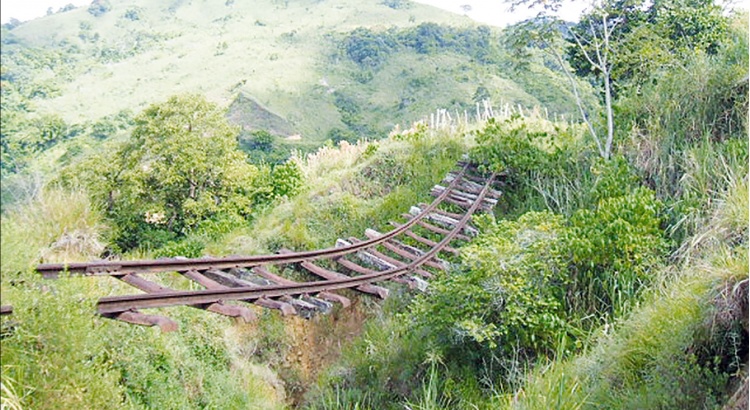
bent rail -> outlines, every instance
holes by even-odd
[[[437,198],[430,204],[412,208],[405,223],[392,223],[396,228],[384,235],[372,230],[366,232],[367,240],[339,240],[336,247],[318,250],[243,257],[95,262],[39,265],[36,270],[47,278],[57,278],[61,272],[91,276],[112,276],[141,290],[144,294],[104,297],[97,302],[97,312],[103,316],[135,324],[158,326],[165,332],[177,329],[177,323],[163,316],[142,313],[140,310],[184,305],[250,321],[256,317],[254,311],[243,306],[225,303],[231,301],[239,301],[280,310],[282,314],[312,315],[317,310],[331,310],[333,301],[349,307],[350,299],[334,292],[346,288],[387,298],[389,290],[374,283],[390,280],[421,289],[428,286],[424,279],[434,276],[429,270],[446,270],[447,263],[438,258],[438,253],[455,254],[459,252],[449,244],[454,241],[465,241],[478,231],[469,225],[472,216],[478,209],[491,210],[501,194],[492,188],[498,175],[494,173],[485,178],[467,175],[471,165],[465,162],[459,170],[451,173],[444,179],[445,185],[436,185],[431,194]],[[177,291],[144,279],[140,273],[176,272],[206,288],[201,290]],[[265,267],[291,264],[324,280],[295,282],[272,273]],[[339,266],[335,271],[313,264],[318,260],[329,260]],[[248,272],[264,282],[253,282],[241,277]],[[463,212],[459,213],[438,209],[441,203]],[[417,235],[413,229],[422,229],[436,240]],[[413,245],[396,240],[402,233]],[[355,257],[368,267],[349,259]],[[418,245],[430,247],[423,250]]]
[[[429,206],[422,210],[420,214],[410,220],[405,224],[380,237],[345,246],[309,251],[280,254],[235,257],[157,260],[113,261],[78,263],[48,264],[41,264],[36,267],[36,271],[40,273],[46,278],[55,278],[61,273],[65,272],[91,276],[109,276],[123,272],[132,273],[143,273],[198,270],[207,269],[224,269],[274,264],[286,264],[342,256],[382,243],[406,231],[437,208],[440,203],[449,197],[451,191],[459,182],[465,173],[468,163],[461,170],[458,177],[453,179],[451,183]]]

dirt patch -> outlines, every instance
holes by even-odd
[[[338,308],[330,315],[319,315],[309,320],[296,317],[285,319],[288,333],[292,338],[291,346],[285,359],[281,366],[291,373],[296,380],[287,380],[287,393],[291,406],[299,405],[305,393],[316,381],[319,375],[339,358],[343,348],[361,334],[364,324],[368,318],[365,307],[359,298],[352,298],[352,305],[347,308]]]
[[[297,316],[283,317],[276,311],[256,310],[260,320],[245,324],[238,324],[227,329],[225,335],[235,368],[249,368],[269,386],[276,391],[276,396],[284,400],[292,407],[300,405],[307,390],[315,384],[320,374],[338,360],[344,348],[361,334],[364,325],[372,311],[372,305],[355,294],[345,293],[353,303],[347,309],[337,305],[330,315],[319,314],[308,320]],[[260,367],[267,369],[268,374],[262,373]]]

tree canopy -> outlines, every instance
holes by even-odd
[[[562,4],[562,0],[543,2],[535,0],[510,0],[513,6],[544,6],[537,18],[519,24],[512,28],[509,43],[521,52],[526,47],[539,47],[553,55],[562,69],[568,76],[582,116],[588,126],[601,157],[611,158],[614,138],[614,105],[618,92],[626,88],[637,87],[647,81],[653,81],[655,72],[684,64],[685,59],[698,53],[715,53],[729,37],[728,20],[713,0],[594,0],[578,23],[572,24],[563,21],[557,14]],[[588,79],[599,88],[604,110],[606,137],[597,129],[598,124],[588,114],[582,104],[573,74]]]
[[[233,223],[249,218],[258,200],[273,196],[270,181],[262,181],[258,168],[246,162],[244,155],[238,148],[236,137],[238,130],[228,124],[221,110],[214,104],[197,95],[182,95],[172,97],[165,102],[151,105],[135,118],[135,126],[130,140],[109,156],[96,158],[84,166],[83,174],[93,192],[106,204],[107,213],[115,223],[116,241],[121,248],[126,249],[140,246],[153,247],[201,228],[208,229],[212,224]]]
[[[602,71],[591,61],[596,54],[595,44],[602,39],[605,27],[609,33],[609,47],[599,51],[608,55],[611,68],[610,73],[616,89],[621,89],[629,84],[642,82],[655,70],[673,66],[685,55],[698,51],[714,54],[728,35],[728,24],[719,7],[711,0],[661,0],[653,2],[626,0],[608,0],[601,3],[582,16],[580,22],[572,26],[568,37],[567,58],[577,75],[601,78]]]

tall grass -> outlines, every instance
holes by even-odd
[[[655,74],[652,82],[643,85],[638,91],[625,96],[617,103],[620,113],[619,130],[621,137],[621,148],[661,199],[670,202],[671,236],[678,243],[698,230],[709,216],[713,200],[729,186],[732,178],[743,177],[747,174],[748,152],[747,136],[748,118],[748,50],[747,13],[734,17],[732,35],[717,55],[694,54],[681,68]]]
[[[2,227],[0,234],[0,243],[3,281],[27,273],[31,267],[42,261],[50,261],[63,262],[88,260],[97,258],[103,249],[103,242],[106,230],[101,213],[91,203],[85,193],[80,191],[70,192],[49,188],[23,205],[18,205],[4,214],[0,220]]]
[[[2,302],[14,306],[13,316],[3,319],[0,359],[2,367],[2,407],[43,409],[72,408],[99,409],[122,408],[190,408],[212,406],[219,408],[241,408],[254,404],[264,408],[280,408],[283,403],[257,366],[251,367],[243,358],[228,355],[222,320],[204,313],[184,309],[167,309],[165,314],[177,320],[184,331],[162,335],[159,330],[134,326],[95,316],[97,298],[122,291],[117,284],[105,278],[87,278],[63,277],[57,280],[45,280],[32,269],[40,261],[76,261],[96,259],[100,253],[106,230],[99,212],[90,205],[86,195],[79,192],[67,192],[50,189],[35,199],[4,214],[2,218]]]
[[[682,246],[680,264],[666,268],[660,273],[660,279],[630,316],[605,326],[596,333],[590,350],[578,357],[547,364],[531,374],[525,386],[512,397],[504,397],[506,407],[525,409],[550,408],[689,408],[714,407],[727,399],[727,381],[738,373],[748,352],[743,352],[742,343],[747,343],[746,329],[736,329],[738,317],[716,321],[714,317],[722,312],[721,307],[728,297],[722,289],[731,289],[748,280],[748,205],[747,178],[737,178],[724,174],[730,180],[726,189],[714,202],[710,219]]]
[[[710,303],[716,283],[725,275],[742,275],[743,272],[720,270],[693,267],[676,280],[669,281],[652,293],[649,299],[628,319],[605,327],[590,352],[568,361],[553,363],[532,374],[523,389],[517,392],[515,399],[506,401],[508,407],[523,409],[554,408],[568,409],[587,408],[696,408],[718,404],[725,396],[724,387],[729,375],[699,361],[691,351],[698,342],[695,338],[711,310]]]

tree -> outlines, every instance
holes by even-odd
[[[473,101],[476,103],[480,103],[487,100],[490,100],[491,98],[489,91],[485,86],[481,85],[480,85],[475,92],[472,98],[472,102]]]
[[[109,158],[92,165],[97,169],[90,179],[96,186],[92,187],[116,225],[116,241],[121,248],[128,249],[140,246],[156,247],[171,239],[184,235],[209,223],[237,222],[249,218],[256,202],[258,169],[248,163],[237,147],[236,135],[238,131],[227,123],[223,112],[214,104],[197,95],[182,95],[172,97],[165,102],[152,105],[137,116],[131,139]]]
[[[132,21],[136,21],[141,19],[143,15],[143,9],[139,7],[132,7],[128,8],[123,16],[125,18]]]
[[[614,102],[617,90],[627,86],[638,86],[639,82],[649,77],[652,71],[668,64],[679,64],[679,58],[683,53],[699,50],[711,53],[715,51],[727,32],[727,21],[712,0],[661,0],[650,2],[639,0],[593,0],[589,10],[583,15],[578,23],[571,26],[556,16],[563,0],[554,0],[542,3],[534,0],[511,0],[513,6],[525,5],[536,6],[543,3],[544,9],[537,18],[518,25],[511,39],[515,46],[536,46],[553,55],[569,79],[582,117],[595,141],[600,155],[607,160],[611,157],[614,134]],[[602,136],[597,131],[582,104],[573,72],[598,84],[603,101],[606,121],[606,135]],[[564,53],[560,50],[566,42],[568,46]]]
[[[610,159],[614,134],[614,121],[613,104],[612,69],[613,53],[612,34],[622,21],[622,19],[613,18],[609,11],[600,6],[593,9],[585,18],[589,26],[579,24],[570,30],[571,37],[577,46],[576,50],[580,50],[585,59],[598,74],[602,81],[607,129],[606,136],[606,141],[602,142],[600,138],[594,135],[600,155],[606,159]],[[593,134],[593,128],[589,122],[589,124]]]
[[[597,146],[599,155],[605,158],[609,158],[611,154],[611,144],[612,138],[606,138],[609,143],[603,142],[593,123],[580,95],[578,82],[566,61],[563,52],[563,33],[567,27],[563,21],[556,17],[540,15],[540,17],[520,23],[511,28],[508,40],[508,46],[515,49],[514,54],[521,56],[519,65],[525,65],[524,59],[531,56],[525,49],[532,47],[538,48],[551,55],[569,80],[572,91],[574,95],[579,112]],[[610,47],[597,40],[599,54],[602,58],[601,64],[609,71],[607,63]],[[607,113],[612,113],[611,98],[605,98],[605,109]],[[607,115],[608,120],[613,119],[613,115]],[[613,126],[608,125],[608,130],[613,130]],[[609,37],[596,37],[604,39]]]
[[[265,130],[258,130],[251,133],[252,138],[249,145],[250,149],[259,150],[265,152],[271,152],[274,148],[274,142],[275,138],[271,133]]]
[[[594,10],[599,14],[607,13],[610,22],[615,22],[609,34],[614,50],[610,57],[612,69],[610,73],[615,91],[644,81],[653,71],[679,65],[681,59],[697,51],[715,54],[722,41],[728,37],[728,23],[721,10],[712,0],[662,0],[651,3],[614,1],[603,2]],[[600,73],[585,54],[593,54],[594,50],[589,44],[594,41],[593,36],[603,31],[602,22],[591,13],[583,16],[580,22],[571,28],[567,55],[571,65],[579,76],[599,77]]]
[[[378,33],[366,28],[359,27],[350,33],[342,42],[343,49],[348,57],[353,61],[363,67],[368,67],[375,68],[381,65],[387,58],[396,45],[387,33]]]

